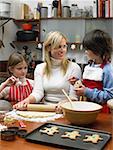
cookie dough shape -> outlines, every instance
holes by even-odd
[[[98,143],[99,140],[103,140],[104,139],[99,136],[101,135],[95,134],[91,135],[87,135],[85,137],[87,138],[82,140],[86,142]]]
[[[65,132],[65,134],[64,135],[60,135],[62,136],[60,137],[67,138],[74,140],[78,137],[81,136],[78,131],[74,131],[70,132]]]
[[[79,88],[83,87],[83,85],[81,80],[77,80],[74,85],[75,88]]]
[[[17,111],[17,113],[16,111],[17,115],[25,118],[42,118],[51,117],[55,115],[57,113],[51,112],[42,112],[28,111]]]
[[[58,127],[56,126],[54,126],[50,128],[45,127],[44,130],[40,130],[41,133],[44,133],[50,135],[54,135],[55,133],[59,133]]]

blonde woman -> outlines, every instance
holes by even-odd
[[[46,104],[57,104],[63,100],[67,99],[66,98],[64,94],[62,93],[62,89],[64,89],[68,94],[71,98],[76,99],[75,92],[73,87],[68,81],[70,77],[82,78],[81,77],[81,70],[78,64],[71,62],[66,58],[67,48],[67,38],[61,33],[57,31],[49,32],[44,42],[45,58],[45,62],[36,66],[35,72],[34,75],[34,87],[32,92],[28,98],[27,98],[23,101],[14,105],[14,108],[19,109],[25,109],[28,103],[38,103],[43,99]]]

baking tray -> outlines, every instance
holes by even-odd
[[[69,149],[84,150],[102,150],[106,144],[110,139],[111,137],[111,133],[106,132],[99,130],[95,130],[87,128],[75,126],[67,125],[56,123],[50,123],[49,122],[42,125],[26,135],[25,139],[30,142],[32,142],[36,143],[49,145],[57,147]],[[101,141],[97,141],[99,142],[95,144],[88,142],[83,142],[83,140],[85,137],[85,135],[91,135],[94,134],[98,134],[104,139]],[[79,132],[81,136],[76,139],[77,140],[72,140],[68,138],[63,138],[60,136],[64,134],[64,132],[71,131],[75,130],[79,131]],[[42,131],[44,128],[45,127],[49,128],[53,126],[57,126],[59,130],[59,133],[55,133],[55,134],[51,136],[40,132],[40,128]]]

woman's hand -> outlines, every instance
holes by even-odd
[[[20,102],[19,102],[14,105],[13,106],[14,109],[21,110],[27,110],[27,105],[30,103],[28,99],[26,97],[26,99]]]
[[[56,113],[62,113],[62,110],[61,106],[62,104],[68,101],[69,100],[63,100],[57,104],[56,107]]]
[[[71,83],[70,84],[74,85],[75,83],[78,79],[79,78],[71,77],[67,80]]]

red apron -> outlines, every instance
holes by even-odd
[[[103,89],[103,85],[102,81],[97,81],[93,80],[83,79],[83,84],[87,87],[92,89],[97,88],[98,90],[102,90]],[[107,113],[111,112],[110,111],[110,110],[107,106],[107,104],[103,104],[102,107],[103,105],[102,112]],[[102,70],[105,64],[101,64],[100,68],[102,68]],[[89,99],[89,101],[90,101],[90,100]]]
[[[22,85],[16,86],[17,85],[13,85],[10,87],[9,96],[9,101],[13,102],[14,104],[25,99],[26,98],[31,94],[33,88],[29,82],[30,81],[26,80],[27,84],[23,86]]]

